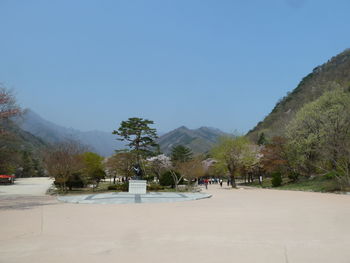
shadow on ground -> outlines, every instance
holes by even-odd
[[[40,206],[53,205],[58,203],[55,197],[47,196],[0,196],[0,211],[3,210],[19,210],[32,209],[32,208]]]

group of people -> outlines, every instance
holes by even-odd
[[[220,187],[224,186],[223,185],[223,179],[221,178],[204,178],[200,179],[198,183],[200,184],[198,185],[204,185],[206,189],[208,189],[208,185],[215,184],[220,184]],[[228,179],[227,181],[227,186],[231,185],[230,184],[230,182]]]

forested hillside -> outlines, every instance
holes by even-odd
[[[41,162],[42,152],[48,146],[45,142],[20,128],[12,121],[11,117],[21,115],[21,108],[16,104],[16,100],[11,91],[8,90],[0,85],[0,174],[15,174],[18,176],[43,176],[43,170]]]
[[[315,67],[311,73],[302,79],[298,86],[290,93],[279,101],[271,112],[263,121],[258,123],[255,128],[248,132],[248,136],[255,141],[258,141],[259,134],[263,133],[268,137],[283,135],[287,124],[293,119],[297,111],[303,106],[317,99],[327,91],[334,90],[337,88],[348,89],[350,88],[350,49],[347,50],[332,58],[323,65]]]

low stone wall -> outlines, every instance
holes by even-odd
[[[129,180],[129,190],[128,192],[132,194],[146,194],[147,181],[145,180]]]

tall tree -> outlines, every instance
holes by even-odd
[[[10,174],[15,173],[16,169],[21,159],[20,149],[18,143],[18,136],[8,128],[11,124],[11,120],[10,118],[18,115],[21,113],[21,109],[18,105],[15,97],[12,90],[8,89],[0,83],[0,173]]]
[[[257,143],[260,147],[260,145],[265,145],[267,142],[264,132],[263,131],[260,135],[258,140]]]
[[[271,142],[264,146],[261,152],[263,156],[262,160],[262,164],[265,171],[269,173],[276,172],[285,172],[285,167],[288,166],[287,139],[282,137],[276,136],[271,139]]]
[[[192,159],[193,155],[193,154],[190,148],[187,147],[182,145],[176,145],[178,146],[174,146],[171,150],[171,161],[175,163],[178,162],[186,162]]]
[[[32,177],[36,175],[35,172],[34,167],[34,163],[31,154],[27,151],[23,151],[22,154],[22,162],[21,160],[22,170],[23,168],[21,175],[23,177]]]
[[[133,165],[135,161],[135,154],[134,154],[130,152],[121,152],[115,154],[111,157],[108,158],[106,165],[107,169],[111,175],[112,174],[114,177],[118,176],[122,176],[129,177],[133,176]]]
[[[163,154],[159,154],[161,155],[154,156],[147,159],[148,165],[152,173],[155,174],[160,180],[161,175],[171,168],[172,163],[169,157]]]
[[[220,165],[228,171],[230,175],[231,183],[232,187],[236,188],[235,175],[244,164],[244,156],[245,152],[249,149],[249,142],[247,138],[242,136],[232,137],[225,136],[220,138],[219,143],[213,147],[212,152],[213,156],[218,162],[217,166]]]
[[[141,118],[133,117],[135,118],[130,118],[126,121],[122,121],[118,130],[114,130],[113,133],[121,137],[117,139],[119,140],[128,142],[127,146],[131,148],[131,152],[132,152],[136,155],[138,168],[142,169],[141,161],[141,157],[150,156],[152,152],[158,145],[155,140],[159,137],[157,137],[156,129],[149,126],[155,123],[150,120]]]
[[[92,182],[95,187],[98,187],[99,183],[101,179],[105,178],[105,173],[103,167],[102,162],[104,159],[103,157],[95,153],[91,152],[84,152],[82,156],[84,164],[84,173],[87,177],[90,182]]]
[[[74,141],[64,141],[66,142],[59,143],[50,148],[46,154],[44,160],[46,168],[50,176],[54,178],[55,180],[60,186],[63,191],[67,191],[67,183],[70,178],[73,174],[81,171],[84,167],[84,163],[81,155],[85,152],[85,148],[78,143]]]
[[[350,92],[339,89],[332,91],[326,92],[317,100],[304,106],[296,115],[294,120],[287,126],[287,137],[289,140],[289,149],[294,152],[294,156],[299,157],[297,162],[299,170],[306,175],[310,175],[313,173],[318,173],[319,168],[326,171],[332,170],[337,172],[339,163],[342,162],[348,158],[350,135]]]
[[[195,179],[197,179],[204,176],[206,171],[202,160],[198,158],[194,158],[185,162],[179,163],[177,166],[177,171],[188,181],[188,185],[190,185],[192,180]]]

